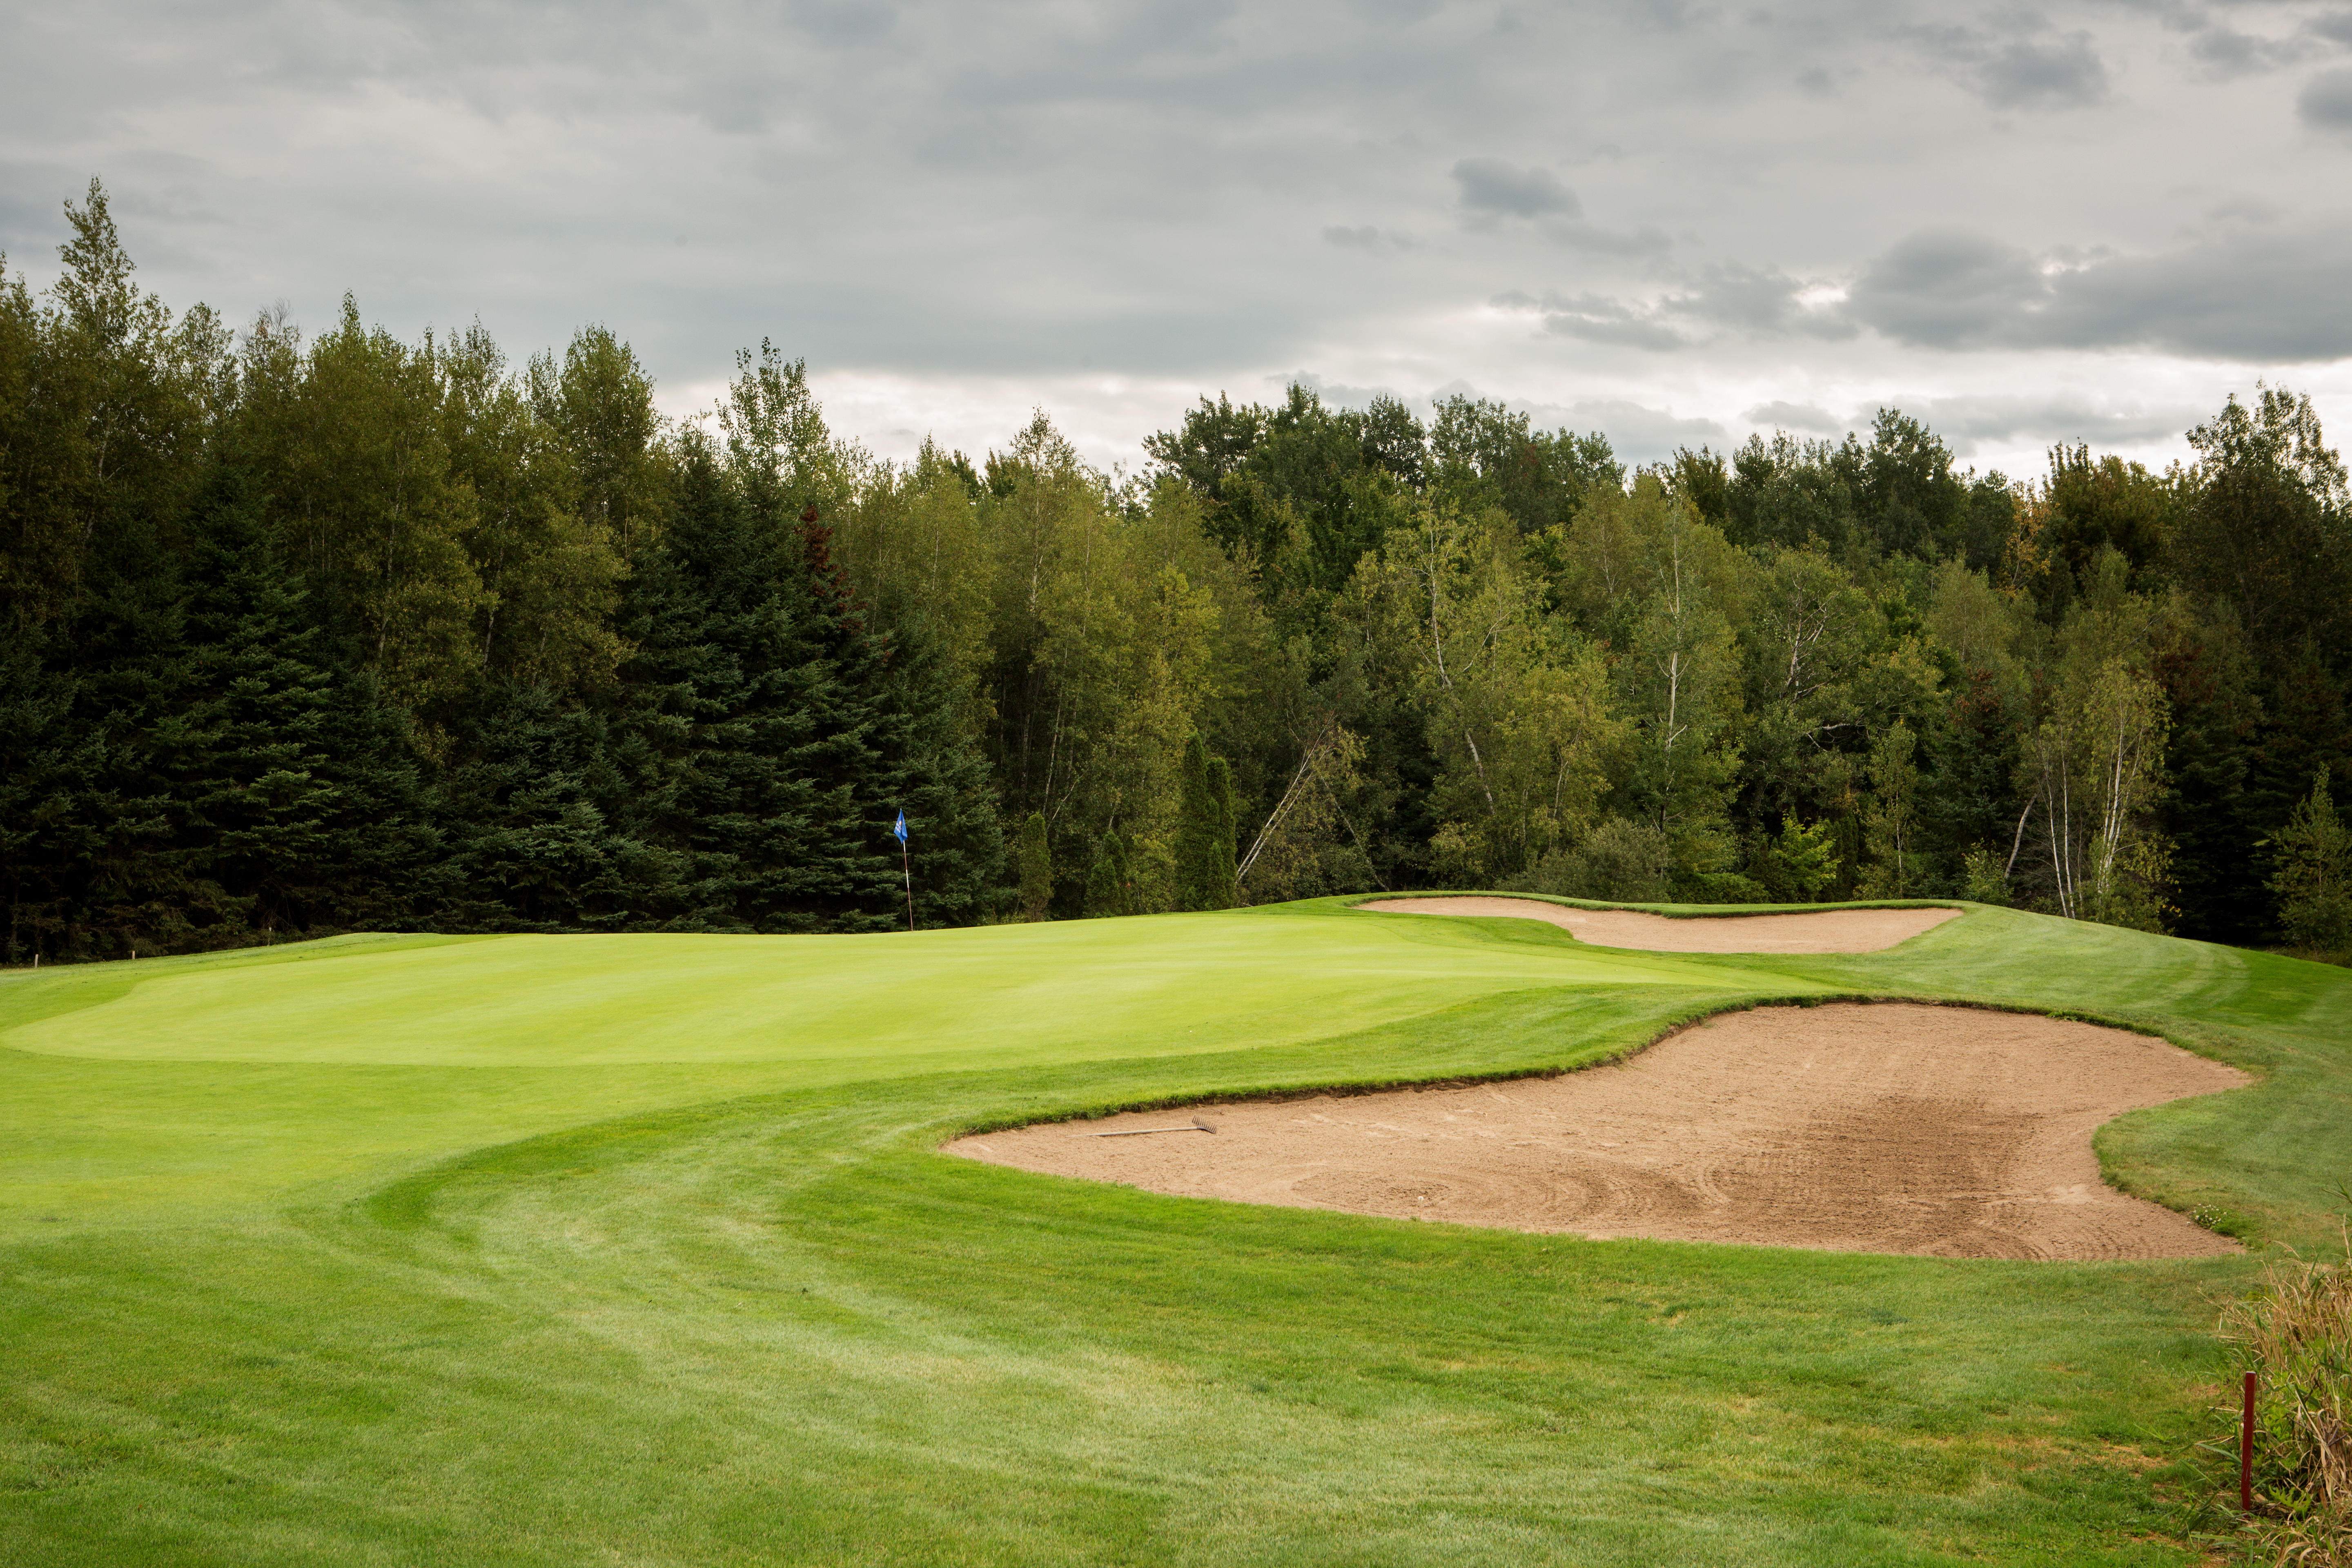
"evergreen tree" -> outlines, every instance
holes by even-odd
[[[1180,805],[1175,845],[1176,908],[1182,910],[1204,910],[1229,908],[1234,904],[1234,823],[1229,774],[1221,759],[1213,759],[1201,734],[1196,731],[1188,738],[1181,769]]]
[[[1948,685],[1947,704],[1921,733],[1919,748],[1927,762],[1917,782],[1916,836],[1921,860],[1931,874],[1957,891],[1968,874],[1963,868],[1971,854],[1991,854],[1991,869],[2006,879],[2011,854],[2021,839],[2020,813],[2022,803],[2017,789],[2019,716],[2015,696],[1990,670],[1967,668]],[[1987,888],[1979,877],[1977,892],[1966,896],[1980,897]]]
[[[1211,756],[1207,765],[1207,792],[1213,816],[1211,864],[1202,908],[1231,908],[1237,902],[1236,857],[1239,823],[1229,765],[1223,756]]]
[[[1019,901],[1023,919],[1031,921],[1047,921],[1054,883],[1046,823],[1041,814],[1033,812],[1023,825],[1018,849]]]
[[[152,518],[124,518],[92,539],[75,606],[37,641],[46,658],[12,660],[9,673],[22,684],[5,705],[40,726],[16,742],[28,774],[23,806],[40,829],[18,862],[16,900],[37,949],[53,957],[111,957],[186,944],[192,931],[218,922],[207,889],[189,884],[185,864],[173,854],[178,804],[158,734],[175,723],[186,678],[184,616],[174,558],[155,535]]]
[[[631,835],[683,852],[682,907],[664,929],[774,931],[889,929],[901,900],[895,857],[887,853],[878,813],[898,792],[879,744],[893,718],[886,703],[887,649],[869,633],[829,556],[828,538],[812,511],[798,521],[775,517],[702,440],[688,439],[681,466],[681,493],[668,533],[640,574],[632,639],[638,650],[623,673],[634,689],[628,721],[644,732],[653,777],[626,825]]]
[[[977,923],[996,902],[1005,857],[993,786],[982,748],[962,721],[967,697],[959,671],[941,648],[939,635],[918,617],[904,614],[877,618],[888,652],[879,679],[877,742],[883,764],[873,784],[877,799],[899,803],[907,812],[913,846],[911,873],[919,923],[930,927]]]
[[[1133,887],[1125,847],[1116,830],[1104,831],[1089,870],[1085,891],[1084,914],[1089,918],[1125,916],[1134,913]]]
[[[50,877],[58,837],[71,827],[57,810],[65,766],[66,720],[78,683],[70,674],[55,674],[43,656],[47,637],[30,628],[0,639],[0,891],[7,901],[7,923],[0,960],[12,964],[30,962],[37,954],[55,956],[67,917]]]
[[[632,778],[610,714],[564,703],[544,687],[501,685],[484,694],[460,733],[457,757],[442,774],[435,800],[450,847],[435,918],[450,928],[473,931],[655,930],[684,910],[684,854],[630,834]]]
[[[2250,788],[2263,731],[2262,702],[2254,694],[2252,665],[2233,628],[2220,622],[2194,621],[2175,626],[2156,656],[2155,669],[2173,716],[2165,787],[2158,804],[2158,824],[2174,847],[2172,872],[2181,934],[2210,941],[2256,941],[2268,930],[2271,911],[2262,879],[2246,872],[2262,862],[2263,832],[2256,808],[2266,803],[2263,791]]]
[[[2279,921],[2291,942],[2302,947],[2336,954],[2352,946],[2352,831],[2340,821],[2333,805],[2325,770],[2314,773],[2311,789],[2274,840],[2278,869],[2269,884],[2278,899]]]
[[[438,845],[424,814],[420,783],[399,716],[382,706],[374,682],[322,665],[300,581],[286,568],[246,476],[225,469],[209,478],[190,515],[183,661],[174,718],[158,737],[178,805],[174,857],[230,930],[214,933],[214,941],[411,923],[417,918],[416,878]]]

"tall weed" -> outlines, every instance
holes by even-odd
[[[2258,1289],[2223,1309],[2219,1331],[2231,1363],[2233,1395],[2249,1370],[2258,1375],[2254,1418],[2253,1510],[2242,1523],[2236,1538],[2255,1559],[2303,1568],[2352,1568],[2352,1240],[2343,1259],[2316,1263],[2292,1257],[2271,1263]],[[2204,1447],[2230,1459],[2229,1492],[2234,1493],[2240,1405],[2234,1397],[2222,1406],[2229,1421],[2227,1438]]]

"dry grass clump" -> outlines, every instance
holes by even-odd
[[[2301,1568],[2352,1568],[2352,1245],[2344,1259],[2314,1264],[2296,1258],[2272,1264],[2259,1290],[2223,1310],[2220,1333],[2231,1351],[2234,1373],[2258,1374],[2254,1426],[2253,1516],[2244,1521],[2240,1538],[2260,1558]],[[2229,1455],[2234,1493],[2239,1403],[2229,1402],[2230,1436],[2210,1448]]]

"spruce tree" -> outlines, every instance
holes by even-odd
[[[425,819],[420,782],[400,715],[384,708],[372,679],[332,668],[319,657],[320,636],[298,577],[287,569],[248,481],[231,469],[208,477],[189,515],[184,638],[173,719],[158,735],[176,805],[174,858],[189,883],[232,929],[214,933],[213,942],[372,926],[411,926],[418,921],[417,874],[435,859],[439,842]]]
[[[2280,922],[2290,942],[2303,947],[2334,954],[2352,946],[2352,830],[2346,827],[2333,807],[2326,769],[2314,773],[2311,791],[2294,811],[2287,825],[2273,838],[2278,868],[2270,884],[2279,901]]]
[[[1211,756],[1208,764],[1208,792],[1214,816],[1211,875],[1204,908],[1220,909],[1234,907],[1238,901],[1236,860],[1239,823],[1228,764],[1223,757]]]
[[[688,439],[676,517],[636,587],[630,723],[645,735],[651,778],[637,800],[630,834],[683,854],[680,907],[665,929],[778,931],[880,930],[894,926],[902,897],[881,814],[893,784],[879,746],[888,724],[886,648],[867,633],[812,517],[780,520],[733,482],[707,442]]]
[[[668,527],[643,550],[628,591],[626,634],[635,647],[605,746],[620,794],[612,845],[662,888],[656,910],[628,923],[667,929],[782,931],[892,930],[903,917],[900,860],[888,826],[902,807],[911,828],[918,918],[934,925],[979,919],[998,886],[1003,847],[984,761],[958,721],[962,700],[954,672],[917,625],[880,620],[853,595],[816,506],[787,510],[783,490],[743,457],[689,434],[683,445]],[[614,888],[625,891],[635,874],[617,865]]]
[[[11,660],[10,673],[21,683],[5,706],[39,726],[10,747],[30,766],[29,820],[40,827],[16,866],[18,921],[34,929],[37,948],[50,957],[116,957],[185,945],[191,931],[215,924],[219,917],[172,853],[177,805],[164,738],[183,699],[186,653],[177,563],[150,516],[123,517],[94,538],[75,609],[37,639],[44,660]]]
[[[1047,827],[1042,814],[1032,813],[1023,826],[1018,847],[1019,896],[1022,917],[1028,921],[1046,921],[1053,890],[1053,878]]]
[[[543,686],[500,686],[485,692],[461,730],[462,753],[442,773],[435,801],[449,841],[446,879],[436,891],[436,918],[454,930],[537,931],[656,928],[680,911],[683,854],[634,837],[622,825],[630,815],[631,773],[614,742],[614,717],[596,709],[565,704]]]
[[[881,616],[869,614],[887,651],[880,679],[877,742],[882,767],[869,789],[872,800],[903,805],[910,826],[911,871],[918,921],[926,927],[977,923],[998,897],[1004,859],[1003,836],[986,759],[961,719],[965,700],[952,662],[926,625],[909,616]],[[885,837],[886,859],[895,846]]]
[[[1234,859],[1235,819],[1229,773],[1223,759],[1211,757],[1202,736],[1195,731],[1188,740],[1181,770],[1181,790],[1175,850],[1177,906],[1185,911],[1231,908],[1234,901]]]
[[[43,655],[45,637],[29,628],[0,640],[0,894],[7,902],[5,935],[0,935],[0,961],[14,965],[57,953],[67,914],[52,879],[54,840],[60,825],[48,807],[63,771],[67,718],[76,683],[70,675],[53,671]]]
[[[1174,847],[1176,909],[1188,911],[1214,907],[1205,901],[1214,879],[1215,807],[1209,790],[1206,746],[1202,736],[1196,731],[1188,737],[1181,770],[1179,810]]]
[[[1084,914],[1090,918],[1125,916],[1134,913],[1132,884],[1126,849],[1116,830],[1107,830],[1102,834],[1087,879],[1085,894]]]

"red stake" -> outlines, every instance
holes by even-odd
[[[2252,1504],[2252,1468],[2256,1383],[2257,1374],[2250,1370],[2243,1374],[2240,1479],[2241,1502],[2242,1510],[2251,1511]]]

